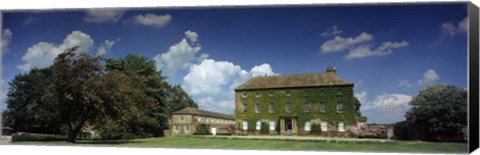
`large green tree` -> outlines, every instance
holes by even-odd
[[[108,72],[117,72],[136,80],[138,83],[137,88],[141,88],[138,94],[144,94],[143,98],[149,98],[149,102],[137,100],[134,104],[144,108],[145,114],[143,117],[138,117],[128,120],[124,127],[131,132],[138,134],[151,134],[154,136],[163,136],[163,130],[167,128],[167,124],[169,104],[168,104],[166,91],[169,86],[164,77],[156,69],[154,61],[144,57],[133,54],[130,54],[122,58],[110,59],[106,59],[106,67]],[[148,106],[144,105],[148,104]],[[121,124],[120,122],[116,122]]]
[[[5,124],[9,125],[16,131],[24,132],[47,133],[61,133],[61,123],[56,109],[54,96],[52,89],[53,79],[51,73],[51,68],[40,69],[34,68],[27,73],[16,75],[13,80],[9,84],[9,90],[7,94],[7,109],[5,114],[6,118]]]
[[[173,86],[169,86],[166,91],[167,91],[167,99],[169,103],[169,112],[170,114],[173,112],[178,111],[187,107],[191,107],[198,108],[198,106],[188,94],[184,91],[180,85],[175,85]]]
[[[446,141],[455,141],[464,139],[461,131],[462,127],[466,126],[467,122],[467,90],[451,85],[446,85],[434,84],[436,85],[431,85],[421,90],[418,95],[414,97],[410,103],[409,103],[412,107],[406,114],[407,121],[415,126],[424,126],[426,129],[427,139],[431,140]]]
[[[54,91],[56,96],[56,100],[59,115],[65,127],[69,142],[75,142],[77,136],[87,122],[96,118],[103,108],[101,97],[97,94],[102,90],[98,89],[102,86],[95,81],[105,74],[100,61],[102,60],[98,57],[92,57],[85,53],[77,51],[78,47],[67,49],[67,50],[56,57],[52,69],[52,73],[54,81]]]

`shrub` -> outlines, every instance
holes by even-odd
[[[210,125],[204,124],[199,124],[198,126],[197,124],[196,131],[194,134],[195,135],[210,135],[209,126]]]
[[[263,122],[262,121],[261,126],[260,134],[269,134],[269,125],[267,123]]]
[[[26,133],[23,133],[19,134],[14,134],[11,141],[13,142],[22,141],[65,141],[68,139],[64,136],[58,135],[38,134],[32,134]]]
[[[321,132],[321,128],[320,124],[312,124],[311,129],[310,133],[311,132]]]
[[[403,122],[398,122],[394,124],[394,134],[396,139],[401,140],[409,140],[408,129],[408,125],[410,124],[406,121],[401,121]]]

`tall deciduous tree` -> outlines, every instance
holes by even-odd
[[[466,126],[467,120],[467,91],[453,85],[440,85],[432,85],[420,91],[420,93],[409,103],[412,107],[406,114],[407,121],[411,123],[415,126],[425,126],[427,130],[426,133],[428,134],[427,138],[431,140],[449,141],[454,140],[462,140],[463,136],[461,131],[462,127]]]
[[[9,84],[10,86],[7,95],[7,110],[5,114],[6,118],[5,124],[9,125],[16,131],[42,133],[61,133],[61,125],[56,108],[53,91],[53,79],[51,73],[51,68],[38,69],[34,68],[27,73],[16,75],[13,80]]]
[[[78,47],[74,48],[68,49],[63,53],[59,54],[55,59],[52,68],[52,74],[54,78],[55,92],[57,103],[59,113],[63,123],[66,127],[69,142],[75,142],[77,136],[87,121],[95,119],[103,107],[101,99],[98,95],[98,86],[94,82],[105,73],[100,63],[101,59],[98,57],[92,57],[82,52],[77,51]]]

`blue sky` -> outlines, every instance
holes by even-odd
[[[355,83],[355,94],[362,102],[361,112],[369,118],[368,123],[391,123],[403,120],[405,111],[409,108],[408,103],[423,87],[433,83],[442,83],[453,84],[463,88],[467,88],[467,3],[450,3],[452,4],[406,5],[370,5],[270,7],[205,8],[96,9],[90,10],[25,11],[4,12],[2,22],[2,98],[5,99],[9,81],[17,74],[26,72],[33,67],[45,67],[52,64],[55,56],[66,48],[79,45],[82,50],[92,55],[102,55],[108,58],[122,57],[129,53],[135,53],[152,59],[172,84],[180,84],[194,99],[202,109],[226,113],[233,113],[234,102],[233,88],[255,76],[324,72],[327,66],[336,66],[338,75],[348,81]]]

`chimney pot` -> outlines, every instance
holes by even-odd
[[[330,72],[336,74],[336,68],[332,66],[328,66],[330,67],[327,67],[326,72]]]

